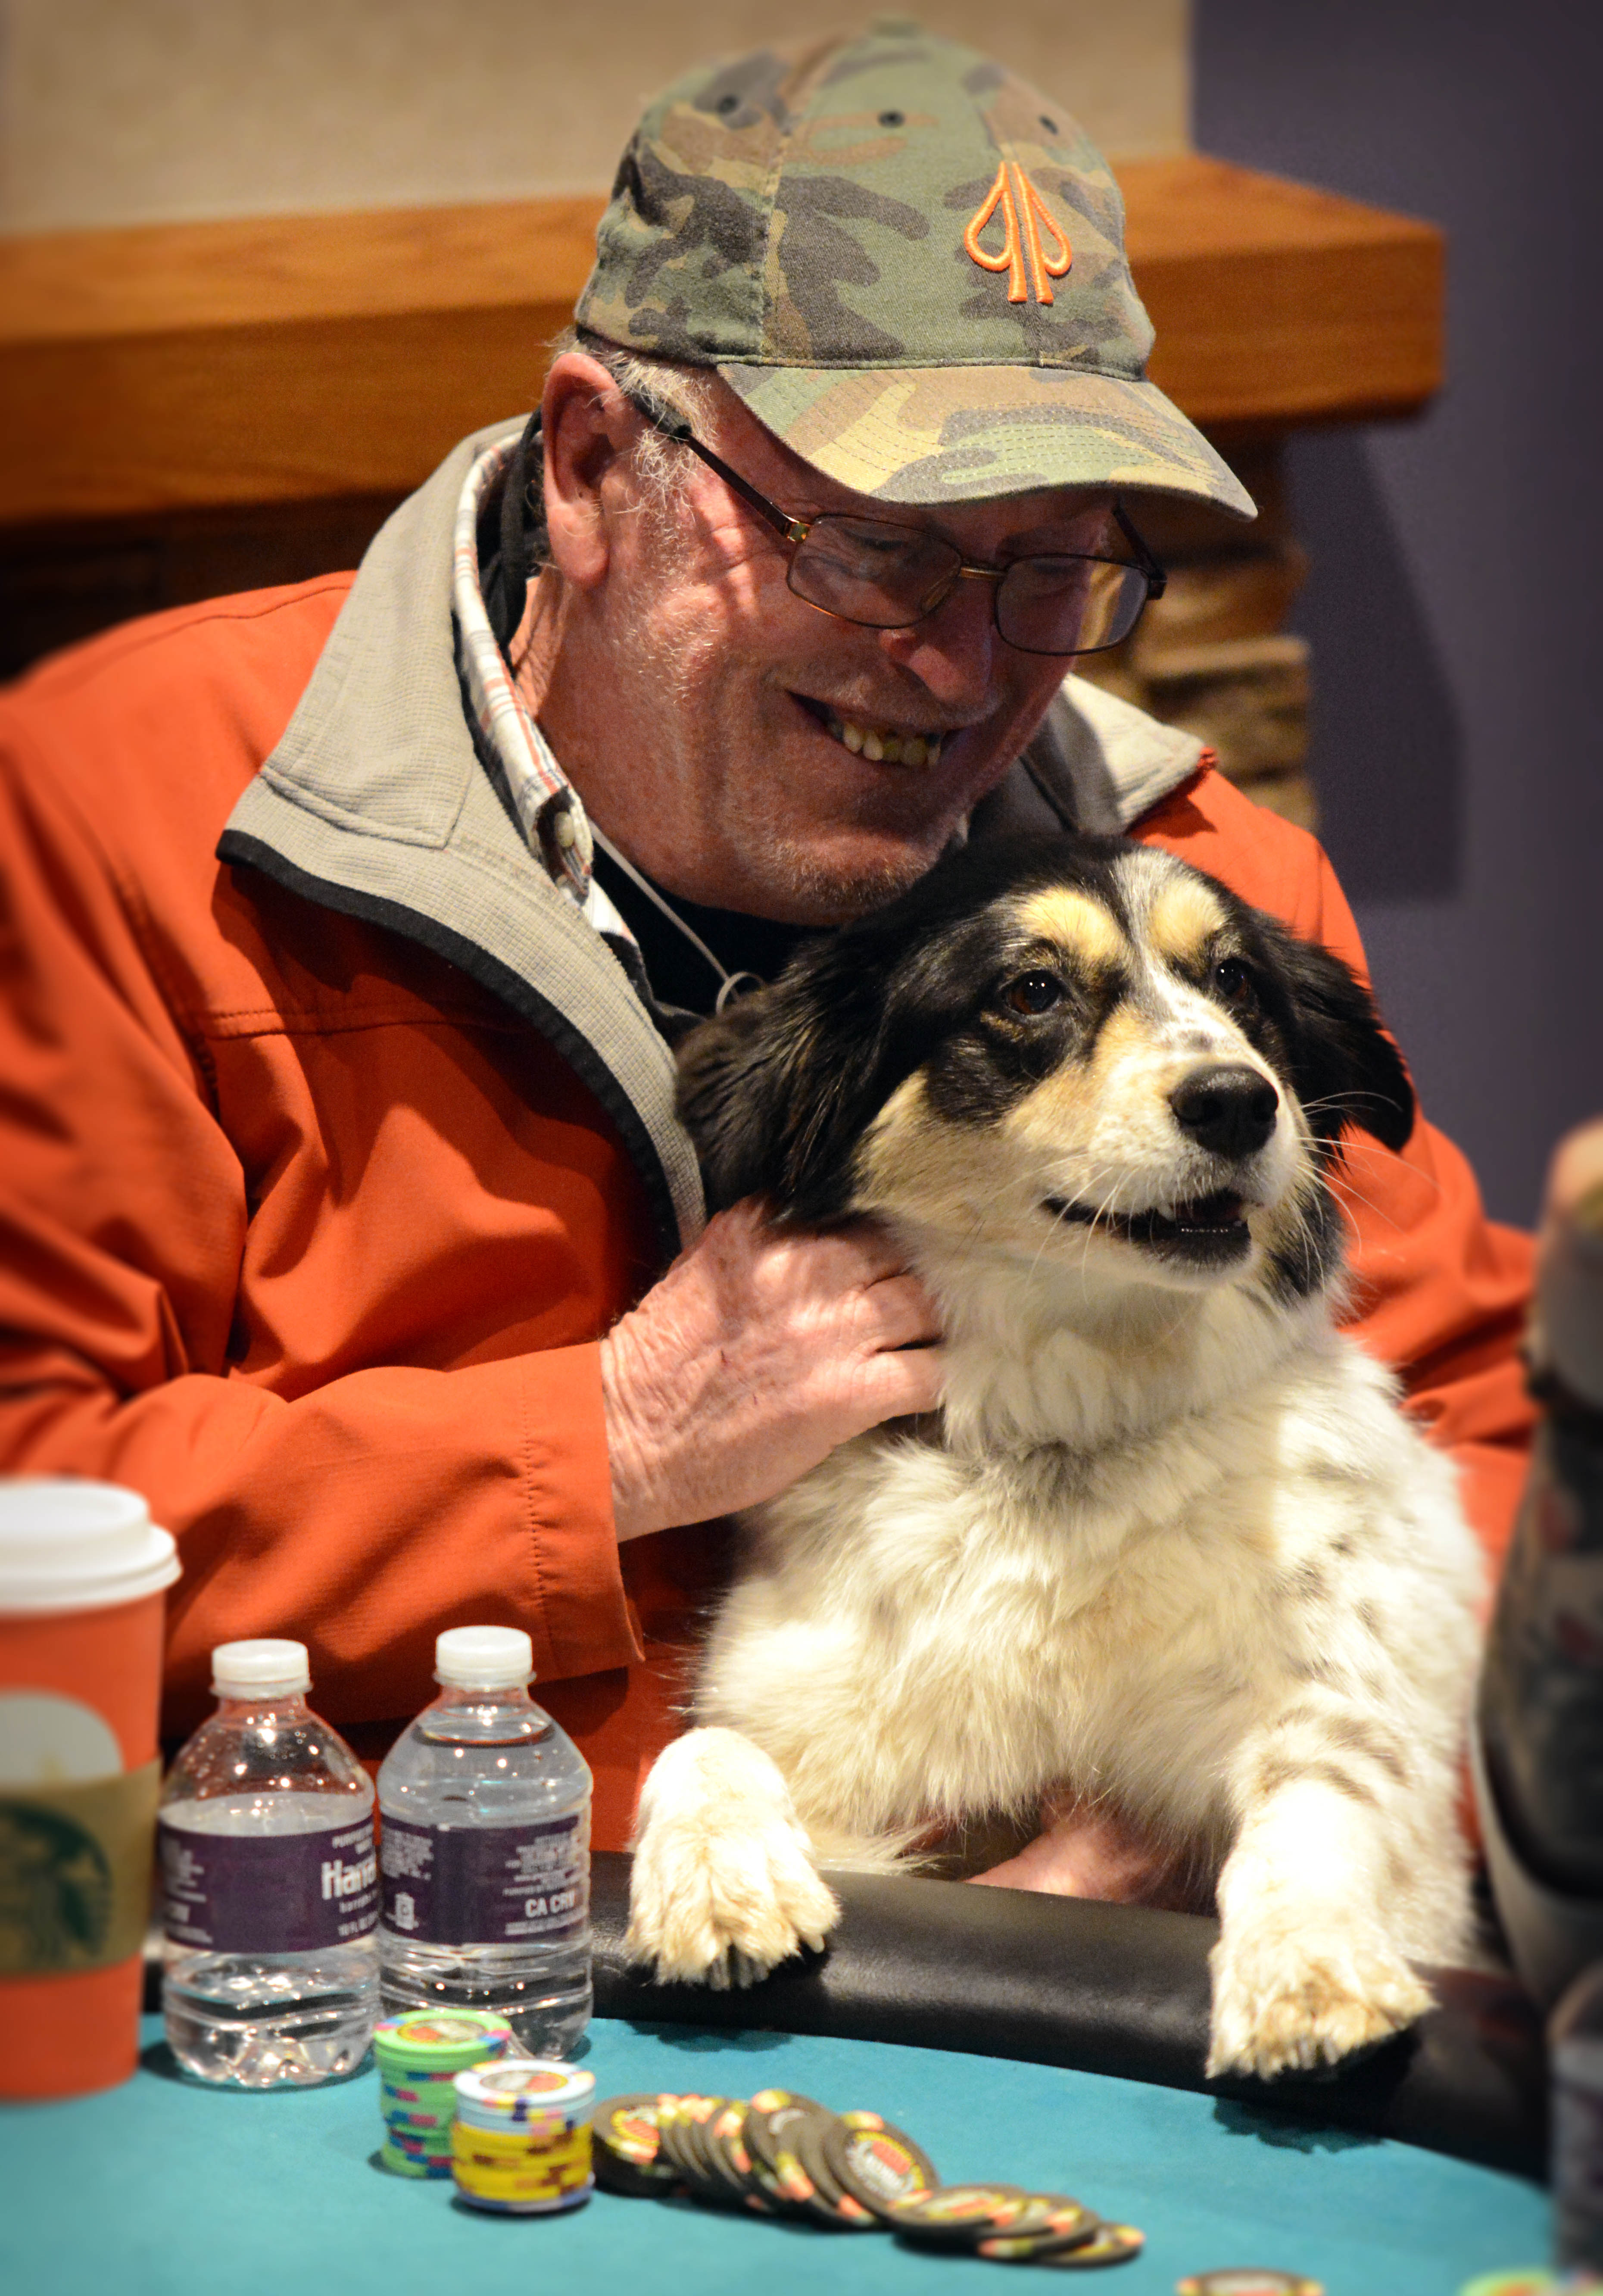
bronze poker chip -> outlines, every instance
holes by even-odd
[[[593,2169],[598,2184],[613,2192],[636,2197],[658,2196],[671,2190],[677,2180],[677,2170],[666,2161],[662,2148],[660,2119],[666,2106],[675,2101],[662,2093],[621,2095],[599,2102],[591,2112]]]
[[[727,2187],[713,2169],[700,2144],[700,2129],[732,2101],[726,2098],[693,2093],[666,2100],[660,2120],[663,2153],[679,2172],[680,2179],[695,2198],[715,2200],[722,2198]]]
[[[895,2224],[898,2204],[935,2189],[941,2180],[929,2158],[910,2136],[872,2112],[854,2111],[838,2116],[823,2136],[824,2159],[840,2187],[876,2216]]]
[[[881,2231],[887,2229],[884,2221],[840,2185],[825,2154],[824,2138],[838,2116],[826,2112],[803,2118],[795,2128],[794,2137],[800,2160],[815,2189],[810,2212],[836,2228],[855,2231]]]
[[[1026,2205],[992,2234],[978,2239],[974,2251],[986,2259],[1005,2262],[1031,2262],[1059,2251],[1087,2246],[1103,2229],[1103,2220],[1092,2210],[1066,2194],[1027,2194]]]
[[[1033,2195],[1021,2186],[994,2180],[976,2180],[912,2194],[893,2205],[889,2220],[900,2238],[921,2245],[975,2249],[987,2237],[1045,2226],[1052,2197]],[[1090,2231],[1092,2221],[1078,2203],[1065,2201],[1063,2205],[1073,2212],[1075,2231]]]
[[[1231,2267],[1188,2276],[1176,2284],[1176,2296],[1324,2296],[1324,2285],[1311,2277],[1293,2273],[1267,2267]]]
[[[1145,2243],[1145,2234],[1136,2227],[1104,2220],[1088,2241],[1070,2247],[1051,2249],[1032,2259],[1042,2267],[1075,2270],[1110,2266],[1129,2260],[1139,2255]]]
[[[723,2180],[730,2202],[755,2213],[774,2214],[773,2204],[759,2185],[744,2137],[749,2108],[743,2100],[731,2100],[720,2112],[700,2125],[697,2139],[714,2175]]]

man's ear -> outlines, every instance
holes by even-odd
[[[1295,937],[1272,920],[1259,915],[1259,926],[1272,955],[1287,999],[1292,1080],[1316,1136],[1334,1141],[1343,1128],[1359,1128],[1394,1151],[1403,1149],[1411,1136],[1417,1111],[1416,1097],[1400,1052],[1381,1024],[1370,991],[1347,965],[1323,946]]]
[[[547,377],[542,401],[544,501],[550,558],[563,578],[584,589],[597,588],[606,577],[612,552],[603,496],[605,481],[633,443],[641,421],[606,368],[583,352],[569,351],[556,358]]]

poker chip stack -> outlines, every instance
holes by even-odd
[[[456,2079],[452,2168],[459,2194],[475,2207],[496,2212],[523,2215],[549,2214],[582,2205],[593,2190],[591,2114],[594,2076],[556,2059],[514,2059],[462,2072]]]
[[[454,2078],[463,2070],[505,2056],[517,2048],[511,2029],[502,2019],[485,2013],[466,2011],[412,2012],[380,2021],[372,2042],[380,2075],[381,2107],[386,2133],[380,2157],[385,2169],[402,2176],[442,2179],[452,2176],[452,2131],[455,2104]]]
[[[1140,2253],[1143,2235],[1132,2226],[1109,2223],[1067,2194],[1030,2192],[1010,2184],[942,2185],[932,2162],[915,2140],[871,2110],[838,2113],[795,2092],[770,2088],[746,2101],[699,2095],[626,2095],[603,2101],[593,2112],[595,2175],[611,2191],[635,2195],[688,2194],[696,2200],[767,2216],[806,2220],[842,2231],[890,2231],[909,2245],[1072,2271],[1125,2261]]]

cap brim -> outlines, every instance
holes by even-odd
[[[886,502],[920,505],[991,499],[1042,488],[1067,487],[1158,493],[1206,501],[1240,519],[1256,516],[1253,500],[1205,438],[1153,384],[1062,366],[1026,365],[835,368],[720,364],[717,370],[758,420],[797,455],[845,487]]]

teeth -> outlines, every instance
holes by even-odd
[[[931,767],[939,763],[943,743],[943,736],[900,735],[888,729],[866,728],[852,721],[842,721],[831,716],[827,721],[829,731],[854,754],[860,754],[871,761]]]

